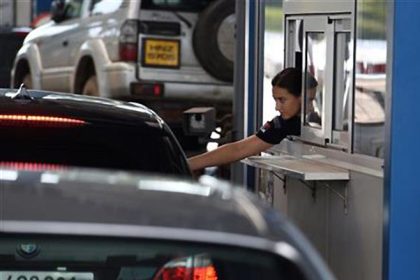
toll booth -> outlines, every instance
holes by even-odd
[[[420,210],[420,189],[416,175],[420,170],[417,163],[419,153],[414,140],[419,138],[418,125],[420,121],[415,109],[419,97],[415,85],[420,75],[417,45],[420,41],[409,34],[420,21],[414,11],[419,8],[413,3],[361,0],[357,1],[289,0],[241,1],[237,2],[238,30],[247,35],[238,37],[237,60],[235,81],[237,86],[237,111],[245,115],[240,130],[244,136],[249,135],[275,115],[271,92],[270,79],[284,67],[298,67],[302,72],[301,136],[289,137],[263,154],[244,159],[238,173],[240,180],[254,186],[257,193],[282,212],[299,227],[318,250],[338,279],[420,279],[420,267],[413,261],[419,258],[420,228],[418,221]],[[318,83],[314,94],[308,84],[308,76],[313,76]],[[401,123],[395,114],[401,114],[404,128]],[[408,138],[400,141],[398,134]]]

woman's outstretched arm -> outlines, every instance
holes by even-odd
[[[274,145],[265,142],[256,136],[252,135],[242,140],[235,142],[226,144],[212,151],[195,156],[188,159],[189,165],[192,171],[198,170],[207,167],[212,166],[216,166],[230,163],[247,157],[253,155],[255,155],[269,148]]]

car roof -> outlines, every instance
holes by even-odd
[[[299,231],[280,214],[245,190],[209,176],[202,176],[199,181],[170,177],[122,171],[107,171],[95,169],[28,170],[0,167],[0,234],[46,234],[121,237],[211,243],[232,246],[238,246],[275,253],[304,264],[312,263],[303,267],[309,275],[330,275],[320,257]]]
[[[211,186],[188,180],[144,174],[134,174],[122,171],[114,172],[104,172],[100,170],[90,170],[86,171],[77,169],[49,171],[30,171],[9,169],[6,167],[0,170],[0,179],[5,203],[0,206],[3,213],[3,220],[40,221],[61,221],[70,222],[139,225],[193,229],[212,230],[258,236],[264,235],[260,221],[244,209],[252,203],[244,196],[239,195],[238,190],[223,185]],[[9,181],[10,176],[14,176],[17,180]],[[18,204],[22,206],[16,208]]]
[[[42,171],[43,166],[34,166],[32,171],[29,165],[20,170],[3,164],[0,168],[0,195],[2,195],[0,209],[2,222],[8,221],[26,221],[113,224],[187,229],[237,234],[272,239],[278,234],[277,229],[271,228],[270,220],[282,219],[273,214],[270,209],[243,189],[207,176],[199,182],[188,179],[158,175],[119,171],[108,171],[96,169],[83,169],[60,167],[50,170]]]
[[[53,92],[38,90],[29,90],[23,89],[19,94],[17,89],[0,89],[0,110],[2,114],[27,114],[60,117],[74,118],[78,118],[93,124],[115,124],[129,126],[145,126],[163,128],[163,121],[151,110],[145,106],[134,102],[126,102],[97,97],[93,97],[67,93]]]

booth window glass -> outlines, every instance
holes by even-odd
[[[335,44],[335,67],[334,71],[336,79],[334,81],[334,89],[333,104],[334,102],[333,123],[332,127],[334,131],[348,131],[348,109],[347,111],[351,87],[351,64],[352,64],[350,52],[351,32],[343,32],[341,33],[336,33]]]
[[[322,127],[321,122],[323,99],[323,78],[325,70],[326,42],[325,33],[319,32],[308,32],[306,35],[306,56],[305,75],[305,104],[304,108],[305,112],[305,125],[319,129]],[[311,81],[315,79],[316,83]]]
[[[355,88],[354,111],[353,144],[353,152],[381,158],[384,156],[384,145],[386,85],[387,29],[387,20],[386,16],[387,12],[387,2],[380,0],[362,0],[357,2],[357,28],[356,51]]]

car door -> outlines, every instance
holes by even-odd
[[[70,92],[71,77],[74,67],[70,62],[70,55],[75,51],[74,48],[78,46],[74,41],[74,34],[79,32],[77,31],[82,28],[83,23],[82,19],[87,15],[87,7],[89,0],[66,0],[66,15],[64,20],[58,23],[54,23],[49,27],[44,37],[39,41],[38,46],[40,51],[43,68],[42,77],[42,88],[49,90]]]

